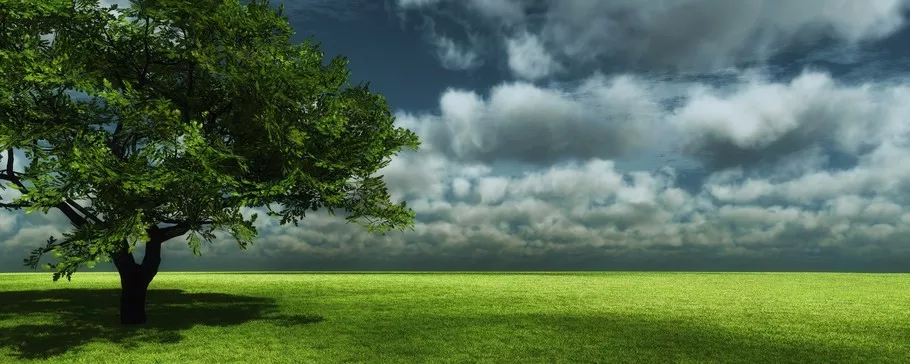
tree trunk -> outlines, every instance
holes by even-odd
[[[120,271],[121,285],[120,308],[120,318],[121,324],[127,325],[138,324],[144,324],[146,320],[145,306],[147,289],[152,277],[146,277],[141,270],[134,269],[126,272]]]
[[[141,265],[136,263],[126,245],[112,257],[119,274],[121,283],[120,310],[120,322],[124,325],[146,324],[146,314],[145,309],[147,289],[150,283],[157,273],[160,265],[160,256],[161,242],[146,242],[146,251]]]

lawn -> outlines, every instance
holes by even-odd
[[[80,272],[69,282],[52,283],[49,273],[0,274],[0,362],[109,363],[416,363],[454,362],[527,363],[719,363],[910,363],[910,274],[760,273],[339,273],[160,273],[151,285],[148,300],[149,324],[141,328],[123,328],[117,322],[119,282],[115,273]]]

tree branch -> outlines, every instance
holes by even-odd
[[[153,61],[150,63],[155,65],[170,66],[175,66],[183,64],[183,60],[167,61],[162,61],[158,60],[160,61]]]
[[[190,224],[186,221],[182,220],[167,219],[163,219],[159,221],[162,223],[175,224]],[[214,224],[214,221],[208,220],[204,220],[199,223],[199,224],[204,225],[209,224]]]
[[[164,242],[171,239],[182,235],[190,231],[190,227],[188,223],[179,224],[164,228],[153,227],[154,234],[153,235],[160,239],[160,242]]]
[[[141,88],[146,84],[149,67],[151,62],[149,45],[148,43],[148,39],[150,35],[150,19],[147,13],[145,15],[145,25],[143,41],[143,49],[145,57],[145,63],[141,72],[138,84],[138,87]],[[146,10],[143,3],[141,6],[142,11],[145,12]]]
[[[125,241],[121,241],[120,248],[117,252],[110,254],[112,261],[120,274],[122,275],[125,271],[132,270],[139,268],[139,264],[136,264],[133,254],[129,250],[129,244]]]
[[[8,148],[7,152],[8,156],[6,171],[8,176],[14,176],[14,172],[13,168],[14,164],[14,153],[13,148]]]
[[[11,182],[19,188],[22,192],[24,194],[28,193],[28,189],[26,187],[21,181],[20,177],[16,176],[15,174],[9,175],[0,174],[0,180],[5,180]]]
[[[109,149],[111,150],[115,157],[125,162],[126,160],[124,151],[119,139],[121,135],[123,127],[123,123],[121,121],[117,121],[115,129],[108,144]]]
[[[214,111],[209,114],[209,120],[213,125],[217,118],[218,118],[222,116],[226,113],[233,107],[233,103],[229,101],[225,103],[220,107]]]
[[[71,222],[76,228],[87,225],[88,221],[82,216],[77,213],[71,206],[64,202],[59,202],[55,207],[57,208],[66,215]]]
[[[89,224],[88,219],[92,219],[95,223],[103,223],[99,218],[71,199],[66,199],[55,206],[58,209],[70,220],[71,224],[78,228]],[[126,241],[122,241],[120,248],[117,252],[110,255],[118,269],[126,269],[136,265],[132,253],[129,252],[129,246]],[[7,162],[7,174],[0,174],[0,180],[5,180],[10,182],[19,187],[23,194],[28,194],[29,190],[22,182],[21,178],[13,171],[13,151],[11,147],[7,151],[9,158]],[[21,203],[0,203],[0,207],[7,208],[20,208],[32,206],[31,204]],[[34,140],[33,145],[38,143]]]
[[[150,241],[146,243],[146,247],[144,255],[142,262],[140,266],[143,271],[148,274],[152,275],[152,276],[156,274],[161,261],[161,250],[162,242]]]
[[[32,204],[28,203],[0,203],[0,208],[3,208],[9,210],[26,208],[32,206]]]
[[[66,199],[55,206],[69,219],[74,226],[79,227],[88,224],[87,216],[100,224],[101,220],[96,217],[79,205],[70,199]],[[12,148],[8,149],[9,160],[7,162],[7,174],[0,174],[0,180],[5,180],[14,184],[20,189],[22,194],[28,194],[29,190],[22,182],[21,178],[13,171],[12,164],[13,159]],[[1,203],[0,207],[7,208],[21,208],[31,206],[31,204],[19,203]],[[74,208],[85,215],[85,217],[78,214]]]
[[[71,199],[65,199],[65,203],[71,206],[80,212],[84,217],[92,219],[96,223],[103,223],[98,217],[91,213],[86,209]]]
[[[195,64],[191,61],[188,66],[187,85],[184,105],[183,115],[182,115],[184,123],[189,123],[191,118],[190,112],[192,107],[191,103],[194,85],[195,83],[194,73],[195,69]]]

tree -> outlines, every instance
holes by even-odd
[[[52,252],[58,259],[44,268],[54,270],[53,279],[69,278],[78,268],[109,260],[118,268],[121,284],[120,315],[122,324],[144,324],[146,289],[158,271],[163,242],[186,235],[189,247],[198,255],[201,244],[215,239],[214,231],[227,231],[243,249],[256,237],[255,214],[245,219],[241,207],[263,207],[283,224],[296,223],[310,210],[342,211],[347,220],[379,233],[412,226],[414,214],[404,203],[393,203],[378,171],[405,147],[416,149],[420,142],[411,131],[393,126],[394,119],[383,96],[369,92],[368,85],[349,83],[346,59],[339,57],[324,63],[324,56],[310,39],[292,45],[293,30],[279,8],[260,0],[132,0],[130,8],[102,8],[96,0],[0,0],[0,149],[6,157],[0,180],[22,194],[1,207],[29,212],[59,209],[74,225],[59,241],[53,236],[24,262],[35,269],[44,253]],[[14,149],[22,150],[31,162],[20,171],[14,169]],[[132,253],[137,244],[145,244],[145,255],[139,264]]]

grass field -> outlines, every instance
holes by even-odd
[[[0,362],[121,363],[429,363],[441,362],[540,363],[703,363],[910,363],[910,274],[760,273],[435,273],[369,274],[314,273],[160,273],[152,284],[148,299],[149,324],[142,328],[123,328],[117,322],[117,274],[80,272],[69,282],[52,283],[48,273],[0,274]]]

